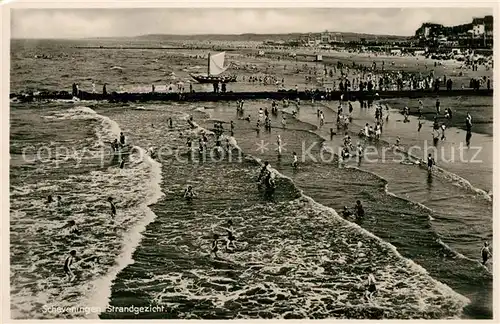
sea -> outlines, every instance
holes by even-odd
[[[271,115],[271,132],[255,126],[260,108],[271,110],[270,100],[245,101],[243,109],[250,122],[237,113],[237,102],[187,102],[113,103],[72,100],[10,104],[10,281],[11,317],[15,319],[315,319],[332,318],[357,319],[472,319],[493,318],[493,279],[491,262],[483,267],[480,252],[483,243],[492,240],[492,202],[493,146],[492,127],[475,127],[470,148],[464,148],[465,134],[460,119],[446,129],[446,138],[432,151],[432,121],[425,120],[419,132],[416,116],[405,124],[398,105],[418,106],[418,102],[398,99],[380,102],[387,117],[380,142],[366,142],[357,135],[362,126],[375,121],[374,108],[363,108],[355,101],[348,135],[372,152],[360,159],[340,160],[338,154],[345,134],[335,126],[339,103],[348,110],[348,102],[324,101],[278,104],[278,115]],[[167,78],[187,81],[191,66],[203,66],[202,51],[142,49],[100,50],[76,47],[109,44],[101,40],[69,41],[11,41],[11,91],[71,90],[72,81],[88,91],[92,81],[99,85],[106,81],[118,91],[149,91],[152,83],[164,84]],[[473,119],[492,124],[493,98],[441,98],[442,106],[462,113],[470,109]],[[232,220],[237,247],[228,251],[223,242],[216,258],[210,251],[214,234],[223,234],[228,220]],[[257,179],[264,160],[269,162],[276,176],[276,189],[271,195],[260,188]],[[189,137],[196,143],[203,132],[210,140],[206,156],[190,152],[186,144]],[[131,147],[129,156],[116,156],[109,144],[123,133]],[[365,216],[360,222],[340,215],[345,205],[352,209],[359,199],[365,208]],[[214,122],[222,122],[225,129],[222,154],[214,153]],[[62,267],[71,250],[76,250],[75,280],[68,281]],[[269,64],[265,59],[233,54],[230,59],[259,67]],[[377,292],[371,301],[364,298],[368,273],[376,278]],[[419,161],[432,152],[437,164],[431,173]],[[191,184],[197,196],[190,202],[183,198],[184,189]],[[239,81],[234,90],[254,90],[257,85]],[[111,217],[108,196],[114,199],[117,215]],[[75,221],[80,233],[74,234],[67,226],[68,221]],[[45,203],[49,195],[62,197],[59,203]],[[277,134],[282,138],[282,156],[277,155]],[[292,152],[299,156],[298,168],[292,168]],[[319,123],[318,110],[324,112],[325,125]],[[434,98],[423,101],[426,107],[434,105]],[[153,159],[148,152],[153,147],[158,153]],[[235,124],[233,137],[229,132],[231,120]],[[113,40],[112,44],[131,45],[123,41]],[[196,84],[196,91],[210,90]],[[284,72],[275,64],[276,75]]]

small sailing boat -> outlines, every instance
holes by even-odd
[[[201,83],[221,83],[236,82],[236,76],[221,76],[221,74],[227,70],[230,66],[224,66],[225,56],[225,51],[217,54],[211,55],[209,52],[208,57],[208,61],[207,74],[190,74],[192,78]]]

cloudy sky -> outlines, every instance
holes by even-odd
[[[353,9],[345,8],[313,9],[305,8],[283,9],[223,9],[219,8],[175,9],[162,8],[160,9],[133,9],[12,9],[11,14],[11,33],[13,38],[63,38],[132,36],[148,34],[221,34],[268,33],[316,32],[325,30],[343,32],[353,32],[410,36],[423,22],[430,22],[453,25],[471,22],[473,17],[481,17],[494,12],[491,8],[406,8],[402,9],[362,8]]]

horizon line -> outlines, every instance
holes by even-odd
[[[319,34],[327,32],[325,31],[319,31],[315,32],[301,32],[279,33],[241,33],[237,34],[223,33],[201,33],[185,34],[179,33],[175,34],[159,33],[154,33],[137,35],[125,36],[101,36],[91,37],[87,36],[83,37],[56,37],[52,38],[44,37],[37,38],[23,37],[11,37],[10,40],[72,40],[95,39],[125,38],[134,38],[152,36],[191,36],[189,37],[198,36],[244,36],[249,35],[264,36],[268,35],[270,36],[291,35],[298,34],[296,35]],[[360,32],[346,32],[328,31],[328,33],[333,34],[342,34],[365,35],[373,36],[390,37],[394,37],[407,38],[415,36],[413,35],[407,35],[385,34],[375,34]]]

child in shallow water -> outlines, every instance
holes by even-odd
[[[372,268],[370,267],[368,267],[367,272],[368,272],[367,283],[367,288],[365,292],[365,298],[369,300],[370,301],[377,290],[375,277],[374,276],[372,273]]]
[[[218,258],[217,251],[218,253],[218,241],[219,237],[218,234],[214,234],[213,240],[211,246],[211,254],[213,253],[216,258]]]

